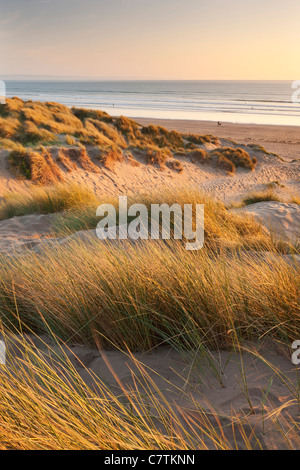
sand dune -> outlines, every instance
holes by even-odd
[[[281,239],[285,241],[289,241],[293,243],[300,239],[300,205],[289,203],[283,203],[272,201],[263,202],[255,203],[240,209],[236,209],[237,212],[245,212],[251,214],[269,230],[277,239]]]

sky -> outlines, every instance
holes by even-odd
[[[0,0],[0,76],[14,75],[60,77],[81,77],[105,79],[225,80],[300,80],[300,0],[92,0]]]

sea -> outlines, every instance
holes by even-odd
[[[7,98],[17,96],[25,100],[54,101],[70,106],[90,108],[103,110],[114,116],[123,115],[134,118],[142,117],[151,118],[215,121],[236,123],[286,125],[300,126],[300,82],[284,81],[122,81],[114,80],[110,81],[40,80],[5,80]]]

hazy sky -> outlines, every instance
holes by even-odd
[[[0,75],[18,74],[62,76],[79,76],[122,79],[130,78],[143,79],[275,79],[300,80],[300,0],[4,0],[0,0]]]

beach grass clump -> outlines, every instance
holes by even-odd
[[[280,202],[281,200],[279,196],[271,189],[267,189],[269,190],[263,191],[253,192],[248,195],[244,197],[242,201],[243,205],[249,205],[254,204],[260,202],[271,201]]]
[[[75,161],[71,159],[68,153],[64,147],[58,149],[58,155],[56,161],[57,163],[61,164],[64,169],[68,172],[70,172],[74,171],[78,169],[78,167]]]
[[[143,141],[143,136],[140,130],[140,128],[139,124],[135,121],[126,117],[122,116],[119,117],[114,119],[113,123],[116,128],[123,136],[126,140],[129,146],[130,145],[135,146],[139,146],[141,141]]]
[[[196,145],[203,145],[209,143],[209,144],[218,145],[220,144],[219,140],[217,137],[210,135],[187,134],[186,135],[185,133],[184,137],[188,142],[193,144]]]
[[[178,132],[174,131],[169,131],[163,127],[159,126],[150,125],[142,128],[141,133],[149,139],[149,142],[161,148],[168,147],[173,150],[185,147],[184,146],[184,142],[182,136]]]
[[[100,149],[100,160],[104,167],[112,171],[114,171],[116,166],[116,164],[125,162],[125,157],[123,153],[122,149],[116,146],[112,147],[113,148]]]
[[[18,133],[17,138],[21,143],[28,145],[32,145],[50,143],[54,143],[57,141],[57,137],[54,133],[43,128],[40,128],[35,124],[31,121],[25,121],[22,126]]]
[[[30,179],[31,177],[31,171],[30,160],[28,154],[28,150],[23,147],[19,149],[15,149],[11,151],[9,156],[8,161],[10,169],[16,177]]]
[[[262,145],[256,144],[248,144],[247,147],[248,147],[252,150],[256,151],[261,152],[267,155],[271,155],[271,153],[266,150]]]
[[[0,137],[2,138],[6,138],[10,139],[13,138],[20,124],[18,120],[19,119],[17,119],[13,117],[8,117],[4,118],[0,117]]]
[[[22,152],[26,150],[25,149],[22,144],[7,138],[0,138],[0,148],[2,149],[16,151]]]
[[[172,157],[172,153],[169,148],[159,148],[158,146],[152,145],[146,145],[144,148],[145,152],[146,150],[146,155],[147,163],[153,165],[157,165],[161,168],[159,169],[164,169],[167,161]]]
[[[230,174],[234,174],[236,170],[235,164],[230,160],[223,155],[221,153],[218,157],[217,164],[218,167],[223,169],[227,171]]]
[[[241,167],[253,171],[256,165],[257,161],[256,157],[251,158],[249,154],[244,150],[240,148],[234,148],[228,147],[226,148],[219,148],[215,150],[217,151],[212,152],[212,155],[216,155],[219,159],[220,155],[221,155],[232,162],[236,167]]]
[[[66,135],[65,139],[67,144],[71,146],[75,146],[77,142],[75,137],[74,137],[71,135]]]
[[[21,99],[17,97],[12,97],[14,98],[6,98],[5,103],[1,103],[0,106],[0,116],[6,117],[9,116],[13,117],[16,116],[18,117],[20,109],[22,109],[24,105],[24,101]]]
[[[115,144],[107,137],[101,132],[98,131],[98,130],[88,118],[85,122],[85,127],[81,129],[75,133],[75,137],[78,138],[81,143],[84,144],[92,145],[97,146],[111,146]]]
[[[28,154],[30,169],[30,178],[32,182],[39,184],[46,185],[53,184],[64,181],[64,176],[58,165],[54,161],[49,151],[43,147],[40,147],[39,152],[30,151]]]
[[[211,157],[210,158],[210,153],[203,149],[197,149],[193,150],[190,150],[186,155],[190,157],[192,162],[195,163],[207,163],[210,161]]]
[[[141,165],[139,161],[135,159],[133,155],[130,153],[126,153],[125,157],[127,162],[132,166],[135,167],[140,167]]]
[[[17,177],[29,179],[33,182],[39,184],[53,184],[64,180],[64,177],[58,165],[54,162],[50,152],[43,147],[41,147],[38,152],[26,149],[15,150],[11,152],[8,160],[11,170]]]
[[[84,123],[86,119],[93,119],[102,121],[107,122],[112,122],[113,118],[107,113],[105,111],[89,109],[72,107],[71,110],[74,116],[81,120]]]
[[[126,140],[124,138],[122,134],[115,129],[112,125],[105,122],[94,119],[89,119],[88,123],[89,122],[102,134],[109,139],[110,143],[112,142],[115,145],[122,148],[126,148],[127,146]]]
[[[5,194],[0,204],[0,219],[2,220],[17,216],[29,215],[34,213],[41,214],[51,214],[69,210],[71,209],[75,210],[91,206],[96,207],[98,201],[96,195],[86,187],[68,183],[60,183],[48,188],[44,187],[33,187],[25,194],[15,193],[13,192]]]
[[[182,162],[180,160],[174,159],[172,159],[168,162],[167,163],[168,167],[173,170],[178,171],[179,173],[183,172],[184,168]]]

